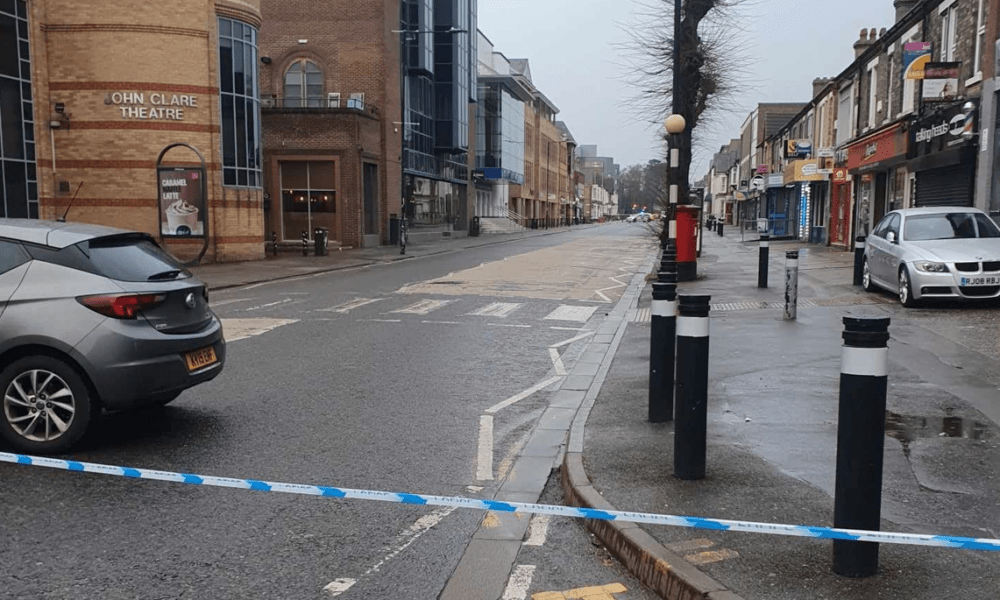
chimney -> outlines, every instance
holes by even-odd
[[[832,81],[831,78],[815,78],[812,83],[813,94],[813,98],[815,98],[825,89],[828,84]]]
[[[919,0],[894,0],[894,5],[896,12],[895,18],[897,23],[917,4]]]
[[[871,35],[869,38],[869,33],[867,29],[861,29],[859,39],[854,43],[855,57],[857,59],[875,42],[876,34],[874,27],[871,31]]]

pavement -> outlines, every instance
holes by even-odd
[[[402,255],[398,246],[387,246],[342,250],[331,247],[327,256],[315,256],[311,245],[308,256],[302,256],[300,252],[294,253],[282,252],[276,257],[269,255],[264,260],[208,264],[189,269],[198,277],[207,284],[210,290],[218,290],[308,275],[389,263],[481,247],[514,242],[533,237],[546,236],[598,227],[598,223],[577,226],[538,230],[527,230],[515,233],[441,238],[432,242],[424,241],[409,243],[406,248],[406,255]]]
[[[647,422],[650,290],[647,285],[620,313],[607,367],[594,381],[573,426],[561,473],[565,495],[571,503],[597,508],[799,525],[832,526],[842,316],[875,315],[892,318],[881,516],[883,531],[1000,538],[1000,410],[996,304],[943,304],[916,310],[902,309],[891,294],[867,294],[851,285],[853,254],[795,242],[771,242],[770,289],[757,289],[757,248],[733,235],[723,238],[707,232],[697,281],[680,285],[679,294],[711,294],[713,307],[710,346],[707,478],[698,482],[680,481],[673,476],[673,425]],[[715,600],[894,599],[988,598],[998,596],[1000,556],[996,553],[882,544],[879,575],[858,580],[833,574],[831,541],[594,521],[587,525],[641,582],[665,598],[711,598]],[[798,319],[782,320],[784,250],[801,248]],[[616,323],[611,318],[601,326],[609,331]]]

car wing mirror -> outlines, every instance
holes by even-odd
[[[889,243],[895,244],[897,241],[896,237],[896,233],[891,231],[887,233],[886,238]]]

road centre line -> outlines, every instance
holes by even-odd
[[[388,323],[400,323],[403,321],[399,319],[358,319],[357,322],[367,322]]]
[[[487,325],[492,326],[500,327],[517,328],[532,328],[532,325],[517,325],[513,324],[493,323],[487,323]]]
[[[454,511],[456,507],[441,508],[421,517],[413,524],[398,535],[389,554],[366,571],[361,577],[365,577],[378,570],[386,563],[405,550],[424,534],[438,524],[446,517]],[[337,596],[346,591],[355,584],[357,580],[344,578],[335,580],[323,588],[333,597]]]
[[[420,322],[423,324],[436,324],[457,325],[461,325],[465,323],[454,321],[440,321],[424,320]]]
[[[517,565],[514,569],[502,596],[501,600],[525,600],[533,578],[533,574],[536,568],[536,565]]]
[[[557,327],[553,326],[549,328],[552,330],[565,331],[589,331],[593,332],[594,331],[586,328],[579,328]]]
[[[275,306],[283,304],[295,302],[300,302],[298,301],[294,301],[290,298],[285,298],[281,300],[274,302],[256,306],[244,309],[241,311],[248,312],[258,310]]]
[[[219,301],[213,301],[209,303],[211,308],[215,308],[226,305],[231,304],[256,300],[256,298],[247,298],[245,299],[234,299]]]
[[[477,456],[477,470],[476,479],[479,481],[489,481],[493,480],[493,417],[489,415],[481,415],[480,422]]]
[[[488,414],[495,414],[501,410],[532,395],[533,394],[548,387],[553,384],[562,380],[564,376],[555,376],[531,387],[503,401],[492,406],[484,411]]]

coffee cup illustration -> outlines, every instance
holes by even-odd
[[[167,221],[167,227],[170,233],[177,235],[191,235],[197,231],[199,222],[198,208],[189,204],[182,200],[179,200],[169,205],[165,212]]]

